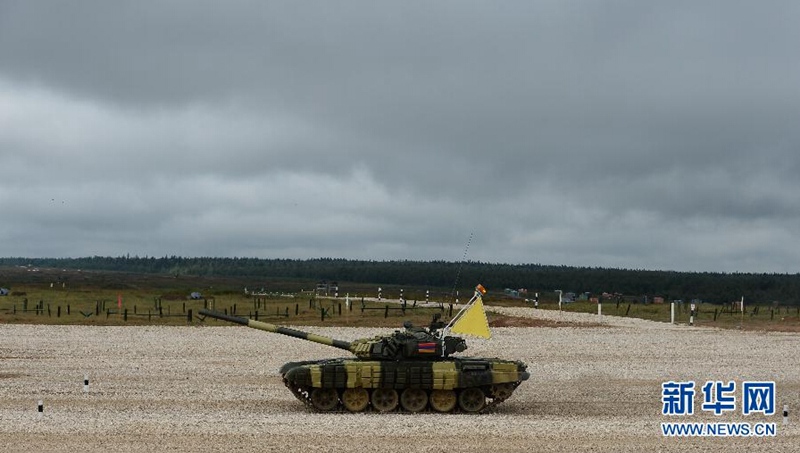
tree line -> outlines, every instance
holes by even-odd
[[[161,257],[142,257],[125,255],[116,257],[48,258],[0,258],[0,266],[29,266],[124,272],[199,276],[292,278],[375,284],[464,289],[480,283],[494,291],[500,291],[504,288],[525,288],[532,292],[551,292],[557,290],[567,292],[599,294],[603,292],[645,297],[661,296],[666,299],[701,300],[714,303],[727,303],[744,297],[749,301],[760,303],[777,301],[783,304],[800,304],[800,274],[771,274],[658,271],[545,265],[539,264],[504,264],[469,261],[465,262],[429,261],[380,261],[325,258],[299,260],[293,259],[275,259],[165,256]]]

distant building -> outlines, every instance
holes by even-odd
[[[656,304],[663,304],[664,302],[664,298],[660,296],[654,296],[653,299],[653,303]]]
[[[6,288],[0,288],[0,296],[8,296],[9,292],[10,291]]]
[[[316,288],[316,295],[330,295],[331,293],[335,294],[339,292],[338,282],[334,281],[328,282],[324,280],[318,282]]]
[[[265,296],[268,294],[264,286],[259,289],[253,290],[254,291],[249,291],[247,287],[244,288],[244,294],[246,295],[259,296]]]
[[[190,298],[193,300],[197,300],[202,299],[202,294],[199,292],[193,292],[190,294]]]

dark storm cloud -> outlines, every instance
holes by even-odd
[[[794,23],[800,9],[794,2],[739,3],[735,2],[432,2],[422,3],[336,2],[140,2],[126,3],[5,2],[0,2],[0,153],[5,171],[0,186],[0,207],[13,218],[0,229],[5,255],[78,256],[93,254],[189,255],[460,259],[468,234],[476,234],[469,256],[480,260],[645,268],[797,272],[798,202],[800,91],[799,30]]]

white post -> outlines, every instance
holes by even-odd
[[[602,322],[602,303],[598,301],[598,314],[599,322]]]
[[[38,415],[40,419],[43,417],[43,401],[39,399],[37,407],[38,411]]]
[[[744,301],[744,297],[742,295],[741,302],[741,327],[743,328],[744,317],[745,307]]]
[[[671,324],[675,325],[675,303],[673,302],[672,301],[670,305],[671,307]]]
[[[87,393],[89,390],[89,380],[88,375],[85,375],[84,378],[84,393]]]
[[[787,425],[788,423],[788,404],[785,404],[783,408],[783,425]]]
[[[560,290],[556,290],[557,293],[558,291],[559,300],[558,298],[558,303],[559,311],[563,310],[562,309],[562,291]]]
[[[693,326],[693,322],[696,308],[696,306],[693,302],[690,306],[690,318],[689,325],[692,326]]]

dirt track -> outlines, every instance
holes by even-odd
[[[240,327],[80,327],[0,325],[0,451],[388,451],[687,451],[797,451],[800,446],[800,375],[799,334],[726,331],[604,318],[605,326],[582,328],[496,328],[490,342],[471,341],[470,354],[525,360],[533,376],[511,398],[488,414],[312,414],[284,388],[276,371],[282,363],[292,360],[338,356],[340,351],[320,345]],[[723,414],[719,418],[698,409],[702,399],[699,388],[705,380],[775,380],[777,385],[778,412],[775,416]],[[671,421],[776,422],[778,435],[770,438],[664,438],[659,424]],[[670,380],[698,381],[695,415],[679,418],[661,415],[661,383]],[[377,334],[377,329],[327,328],[315,330],[324,335],[350,339]],[[790,425],[782,426],[782,404],[790,404]],[[515,315],[536,316],[532,309],[507,309]],[[84,374],[91,380],[88,394],[83,392]],[[44,401],[44,416],[37,414],[37,400]],[[568,314],[544,314],[568,320]]]

